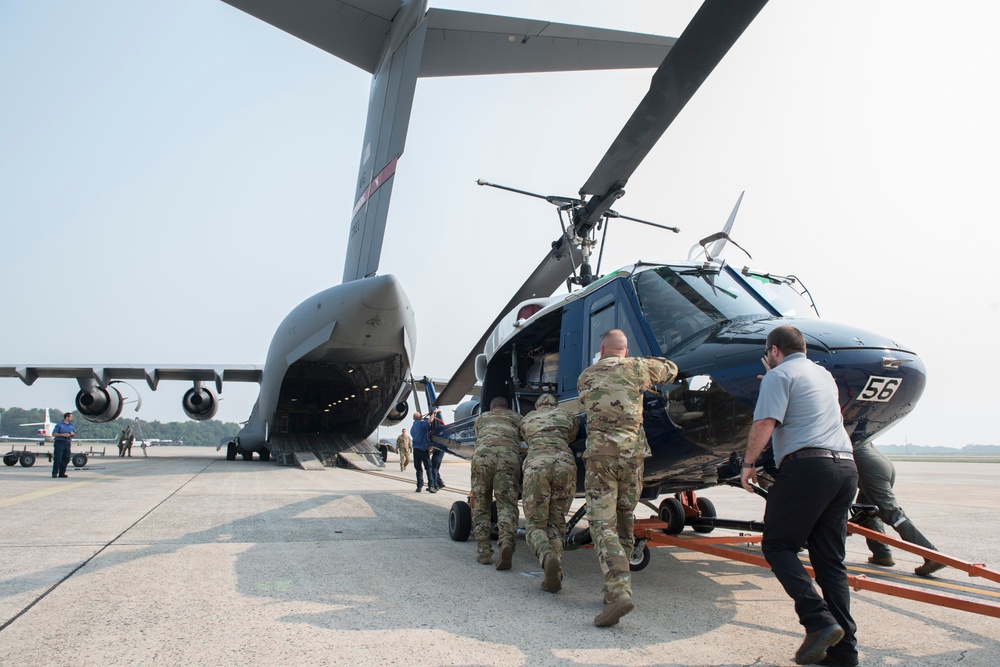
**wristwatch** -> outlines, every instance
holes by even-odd
[[[744,469],[755,469],[757,466],[755,462],[750,462],[744,461],[742,465],[743,470]]]

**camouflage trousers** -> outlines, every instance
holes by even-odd
[[[502,548],[506,543],[513,547],[517,532],[519,513],[517,503],[519,492],[520,470],[520,458],[516,452],[499,452],[488,450],[481,453],[476,451],[471,462],[471,484],[473,529],[480,553],[490,553],[490,526],[492,498],[496,497],[498,528],[498,546]]]
[[[526,524],[526,541],[541,565],[546,555],[552,554],[561,559],[566,531],[566,516],[575,495],[576,485],[576,465],[572,453],[559,451],[528,455],[524,463],[523,488],[522,498]]]
[[[411,458],[409,449],[400,448],[398,451],[399,456],[400,470],[405,471],[410,462]]]
[[[643,458],[621,458],[613,456],[590,456],[585,459],[586,469],[585,480],[587,517],[604,579],[602,588],[605,604],[632,594],[629,560],[634,544],[633,526],[634,518],[633,513],[639,497],[644,462]]]

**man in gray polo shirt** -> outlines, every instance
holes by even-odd
[[[797,664],[858,665],[856,626],[850,614],[850,592],[844,559],[848,513],[857,488],[858,476],[852,454],[852,444],[843,426],[836,383],[829,372],[807,359],[805,341],[800,331],[790,326],[779,326],[768,334],[763,362],[768,371],[762,380],[742,472],[742,485],[750,492],[750,482],[756,483],[756,461],[771,438],[778,475],[767,496],[762,551],[773,572],[795,604],[795,610],[807,634],[794,659]],[[796,554],[806,545],[822,596],[817,591]]]

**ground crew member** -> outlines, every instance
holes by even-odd
[[[576,439],[578,424],[576,415],[558,406],[557,397],[545,392],[535,401],[535,409],[523,418],[520,428],[521,435],[528,446],[528,453],[523,465],[523,486],[522,499],[526,521],[526,542],[543,567],[544,577],[541,586],[542,590],[554,593],[560,591],[563,574],[562,557],[566,533],[566,517],[576,491],[576,463],[569,445]]]
[[[859,483],[850,439],[844,428],[835,380],[827,370],[807,359],[805,342],[800,330],[790,326],[778,326],[767,335],[764,362],[767,372],[762,379],[741,476],[742,487],[752,492],[750,482],[756,482],[756,463],[770,438],[779,472],[767,495],[761,550],[778,581],[795,603],[795,610],[807,633],[793,660],[798,664],[858,665],[856,626],[850,612],[850,593],[845,563],[846,522]],[[798,555],[805,545],[822,595],[816,590]]]
[[[644,459],[651,454],[642,428],[644,392],[654,385],[673,381],[677,375],[677,365],[664,358],[628,358],[628,341],[624,331],[613,329],[602,335],[599,361],[583,371],[578,380],[579,397],[586,411],[587,442],[584,456],[586,469],[585,481],[587,516],[604,579],[604,610],[593,619],[597,627],[612,626],[633,609],[629,559],[634,545],[633,514],[640,493]]]
[[[428,492],[435,493],[437,488],[433,486],[429,447],[429,424],[420,412],[413,412],[413,422],[411,426],[413,459],[416,475],[416,492],[421,492],[424,485],[424,470],[428,474]]]
[[[66,472],[71,456],[71,439],[76,436],[76,430],[72,422],[72,413],[68,412],[63,415],[63,421],[55,425],[53,429],[54,443],[54,447],[52,473],[52,478],[68,478]]]
[[[412,440],[404,427],[397,438],[396,443],[397,453],[399,457],[400,470],[405,471],[410,462],[411,456]]]
[[[936,551],[936,547],[921,533],[905,514],[894,496],[893,487],[895,479],[895,468],[891,461],[869,442],[854,446],[854,456],[859,476],[859,491],[857,503],[878,506],[879,515],[862,523],[865,527],[884,533],[883,521],[890,526],[906,541]],[[867,538],[867,544],[872,553],[867,561],[873,564],[888,567],[895,565],[891,550],[887,545]],[[929,576],[946,565],[925,558],[924,563],[915,569],[915,573],[921,576]]]
[[[519,483],[521,470],[519,429],[521,422],[521,416],[508,408],[508,400],[503,397],[494,397],[491,402],[489,411],[480,415],[475,422],[476,443],[471,463],[471,484],[473,529],[477,544],[477,562],[489,565],[492,561],[492,548],[490,540],[490,521],[492,501],[495,495],[497,505],[499,557],[496,566],[496,570],[507,570],[511,567],[518,524],[518,507]]]

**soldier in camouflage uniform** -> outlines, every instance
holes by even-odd
[[[673,381],[677,375],[677,366],[664,358],[628,358],[628,341],[623,331],[614,329],[602,335],[599,361],[583,371],[578,380],[577,388],[587,416],[587,442],[585,451],[587,516],[604,578],[604,610],[594,618],[594,624],[599,627],[614,625],[633,608],[629,560],[634,544],[633,513],[640,493],[644,459],[651,454],[642,428],[643,414],[643,393],[653,385]]]
[[[412,441],[411,437],[407,433],[405,427],[397,438],[396,443],[397,452],[399,457],[400,469],[401,471],[405,471],[411,459]]]
[[[495,397],[491,402],[489,411],[479,416],[475,422],[476,444],[471,463],[471,476],[474,534],[478,544],[477,561],[484,564],[492,563],[492,549],[490,539],[490,519],[492,498],[496,496],[498,520],[498,545],[500,554],[496,567],[497,571],[510,569],[518,523],[518,508],[519,482],[521,469],[519,428],[522,416],[508,409],[508,401],[502,397]]]
[[[563,547],[566,531],[566,516],[576,491],[576,464],[568,444],[576,439],[578,428],[576,416],[558,406],[557,397],[545,392],[535,402],[535,410],[524,417],[519,430],[529,449],[524,465],[522,498],[526,520],[526,541],[544,569],[544,576],[541,586],[542,590],[554,593],[561,589]]]

